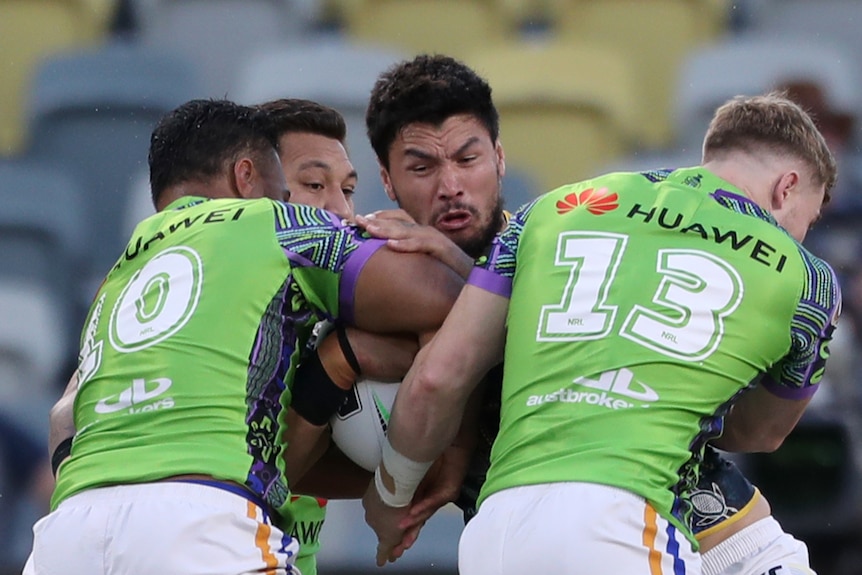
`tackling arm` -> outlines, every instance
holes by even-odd
[[[393,448],[404,456],[417,461],[435,460],[452,441],[458,429],[467,400],[476,385],[489,369],[501,361],[505,342],[505,325],[509,299],[473,286],[466,286],[440,331],[428,345],[420,351],[396,397],[389,429],[389,437]]]
[[[779,448],[784,439],[795,428],[811,398],[798,400],[784,399],[769,392],[760,384],[742,394],[732,407],[730,413],[726,416],[723,435],[710,443],[725,451],[750,452],[772,452]]]
[[[802,253],[808,260],[808,275],[803,283],[802,295],[790,325],[790,348],[787,354],[764,374],[753,388],[746,391],[737,399],[726,418],[723,435],[712,443],[720,448],[731,451],[774,451],[781,445],[785,437],[793,430],[822,380],[829,353],[829,347],[841,310],[841,294],[836,276],[828,265],[808,254]]]

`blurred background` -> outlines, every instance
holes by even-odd
[[[775,454],[738,457],[752,481],[763,489],[785,529],[807,542],[819,575],[862,575],[862,398],[856,381],[859,325],[862,320],[862,231],[862,157],[859,116],[862,111],[862,0],[0,0],[0,407],[0,573],[19,573],[29,551],[32,523],[45,512],[53,481],[47,465],[47,414],[76,363],[78,337],[92,294],[122,249],[133,224],[150,213],[146,155],[151,129],[163,114],[192,97],[225,97],[249,104],[279,97],[306,97],[333,106],[348,118],[348,149],[360,176],[355,199],[358,213],[391,207],[380,185],[376,161],[364,133],[364,111],[375,76],[397,60],[421,52],[442,52],[461,58],[489,80],[501,115],[501,133],[510,172],[503,185],[510,210],[555,186],[613,170],[674,167],[699,163],[699,144],[714,107],[731,96],[784,88],[814,115],[839,160],[840,178],[831,203],[805,244],[835,267],[843,282],[845,308],[825,382],[799,426]],[[375,540],[357,502],[332,502],[322,536],[321,574],[372,573]],[[427,526],[415,548],[387,571],[454,574],[461,523],[459,511],[445,507]]]

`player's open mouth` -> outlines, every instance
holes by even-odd
[[[463,229],[469,226],[472,220],[472,214],[466,210],[454,210],[444,214],[438,218],[437,227],[450,231],[454,231]]]

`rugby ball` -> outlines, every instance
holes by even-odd
[[[380,462],[383,442],[385,441],[391,409],[399,386],[399,383],[382,383],[370,381],[361,381],[355,385],[345,404],[331,420],[332,439],[338,448],[351,460],[368,471],[374,471]]]

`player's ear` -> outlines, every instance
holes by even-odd
[[[771,200],[772,210],[780,210],[783,206],[790,194],[796,190],[800,177],[798,172],[791,170],[782,174],[775,183],[771,192]]]
[[[385,191],[390,200],[398,202],[391,182],[391,178],[388,170],[380,164],[380,177]]]
[[[239,197],[246,199],[254,198],[259,196],[257,189],[257,180],[261,177],[253,161],[247,157],[243,157],[234,163],[233,168],[233,177],[235,188]]]
[[[498,139],[495,145],[495,152],[497,159],[497,166],[498,176],[502,179],[505,175],[506,168],[505,157],[505,153],[502,144],[499,139]]]

